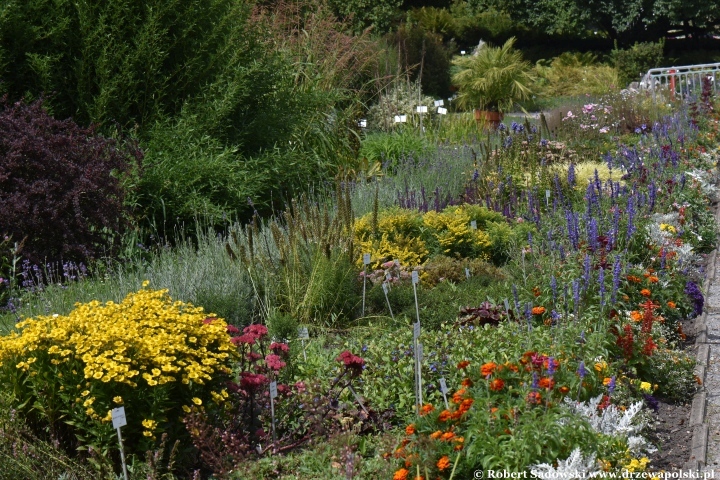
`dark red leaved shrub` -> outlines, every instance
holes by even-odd
[[[127,217],[124,205],[123,179],[132,171],[133,164],[139,165],[143,155],[137,147],[96,135],[93,128],[81,128],[70,119],[62,121],[52,118],[44,109],[41,100],[28,104],[21,102],[11,104],[3,97],[0,101],[0,234],[9,235],[15,241],[25,240],[20,254],[32,263],[43,265],[47,262],[63,260],[86,261],[97,257],[104,252],[112,253],[112,240],[126,227]]]

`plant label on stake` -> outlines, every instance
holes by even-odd
[[[416,112],[419,113],[427,113],[428,109],[428,107],[426,106],[417,106],[416,108]]]
[[[441,99],[434,101],[434,106],[437,107],[442,107],[444,105],[444,101]]]
[[[505,299],[504,300],[504,305],[506,313],[509,312],[510,308],[509,307],[509,302],[507,298]]]
[[[309,335],[307,327],[302,327],[298,329],[298,337],[301,341],[303,352],[304,360],[307,361],[306,354],[306,352],[304,342],[305,340],[309,340]]]
[[[416,287],[419,282],[419,276],[417,271],[413,271],[412,274],[412,283],[413,287],[416,310],[417,323],[421,322],[420,321],[419,312],[419,308],[417,296],[417,289]]]
[[[364,318],[365,314],[366,292],[366,287],[367,267],[371,261],[371,253],[363,253],[363,288],[362,311],[362,315]]]
[[[476,220],[472,220],[470,223],[471,229],[473,230],[477,230],[477,222]]]
[[[112,409],[111,413],[113,426],[117,431],[121,457],[124,479],[128,480],[128,476],[121,433],[121,428],[127,424],[124,407],[117,407],[119,408]]]
[[[546,189],[545,193],[546,201],[546,206],[549,206],[549,200],[551,195],[551,191],[550,189]]]
[[[406,123],[407,119],[407,116],[405,115],[397,115],[394,117],[395,123]]]
[[[388,291],[389,289],[388,284],[384,282],[382,285],[382,287],[386,300],[392,320],[394,321],[394,317],[389,299],[388,295]]]
[[[445,379],[442,376],[439,381],[440,385],[440,389],[443,396],[444,402],[446,407],[449,411],[449,406],[447,398],[447,394],[448,390]]]
[[[469,279],[471,275],[470,276],[470,272],[469,268],[466,267],[465,269],[466,279]]]
[[[367,128],[367,120],[365,119],[361,119],[360,121],[359,119],[358,126],[361,128]]]
[[[273,380],[270,384],[270,389],[271,411],[272,431],[273,441],[273,445],[276,441],[275,419],[274,404],[274,399],[278,396],[277,391],[277,382]]]
[[[447,109],[443,107],[438,107],[437,112],[438,114],[442,115],[446,115],[447,113]]]

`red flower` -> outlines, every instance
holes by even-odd
[[[527,394],[526,400],[528,404],[541,404],[542,402],[542,397],[540,393],[535,391],[532,391]]]
[[[648,356],[652,355],[652,353],[657,347],[652,338],[652,337],[648,336],[645,341],[645,343],[642,352],[644,355]]]
[[[541,388],[547,389],[549,390],[553,388],[555,383],[555,382],[552,378],[544,377],[539,380],[538,385]]]
[[[240,384],[242,388],[248,391],[253,391],[257,389],[267,382],[268,378],[261,374],[255,374],[248,372],[242,372],[241,377]]]
[[[245,334],[233,337],[229,340],[235,345],[238,346],[242,344],[253,345],[257,339],[257,337],[251,334]]]
[[[289,348],[287,344],[284,343],[272,342],[269,348],[276,354],[280,355],[282,353],[287,353],[289,352]]]
[[[466,361],[462,361],[457,364],[457,368],[460,369],[465,369],[470,363],[469,361],[465,360]]]
[[[349,351],[345,350],[337,357],[336,361],[342,361],[346,368],[351,371],[352,375],[357,375],[361,374],[364,366],[364,360],[360,357],[353,354]]]

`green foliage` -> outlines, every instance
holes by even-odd
[[[380,33],[388,32],[391,28],[393,23],[398,17],[400,13],[399,8],[402,4],[402,0],[328,0],[329,4],[335,14],[351,22],[352,27],[355,32],[361,32],[370,27],[374,31]]]
[[[424,29],[422,24],[415,25],[409,23],[401,26],[393,36],[392,40],[401,54],[401,65],[403,70],[409,72],[410,80],[419,82],[424,93],[430,95],[445,97],[449,94],[450,84],[450,60],[455,46],[451,43],[444,44],[441,34]]]
[[[540,60],[535,67],[542,86],[541,90],[544,95],[551,96],[571,96],[588,94],[597,95],[608,93],[618,87],[619,83],[616,70],[608,65],[596,64],[596,57],[591,54],[572,53],[566,52],[548,62]]]
[[[513,48],[515,39],[511,38],[501,47],[482,46],[471,55],[456,57],[453,61],[454,71],[452,79],[453,84],[459,88],[458,103],[465,108],[477,108],[495,111],[504,111],[512,109],[516,102],[525,100],[531,97],[533,92],[534,77],[531,71],[530,64],[522,59],[522,54]]]
[[[663,61],[664,41],[662,40],[656,43],[649,42],[635,43],[631,48],[622,50],[618,49],[616,44],[615,48],[612,52],[612,58],[618,71],[619,80],[623,86],[633,81],[637,81],[651,68],[659,67]]]
[[[398,165],[405,163],[414,163],[431,149],[431,144],[423,137],[419,135],[410,128],[403,128],[405,129],[387,133],[381,132],[368,134],[362,141],[358,155],[362,158],[364,158],[371,162],[382,162],[388,170],[392,171],[397,169]]]

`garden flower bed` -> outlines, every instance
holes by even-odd
[[[119,467],[109,410],[120,404],[127,407],[128,454],[138,456],[154,449],[167,455],[175,441],[175,473],[223,478],[335,478],[470,478],[475,470],[501,470],[549,474],[573,470],[584,472],[656,471],[648,425],[659,402],[686,403],[697,387],[694,358],[683,350],[686,324],[703,310],[702,259],[717,244],[717,227],[709,207],[716,199],[719,118],[709,103],[696,103],[661,118],[638,117],[636,126],[607,106],[592,104],[562,120],[566,134],[550,145],[541,125],[502,125],[477,155],[459,158],[465,170],[461,183],[444,185],[445,201],[428,202],[426,192],[439,190],[420,181],[388,196],[391,177],[340,185],[331,204],[298,200],[283,217],[236,228],[227,238],[207,240],[246,286],[250,313],[238,321],[173,299],[154,278],[117,304],[105,298],[18,322],[10,334],[0,338],[0,382],[12,387],[4,400],[32,433],[70,451],[92,449],[80,460],[95,459],[97,471],[107,473]],[[362,212],[353,209],[353,198],[375,194],[374,205]],[[25,300],[51,295],[51,286]],[[423,345],[418,373],[416,351]]]

